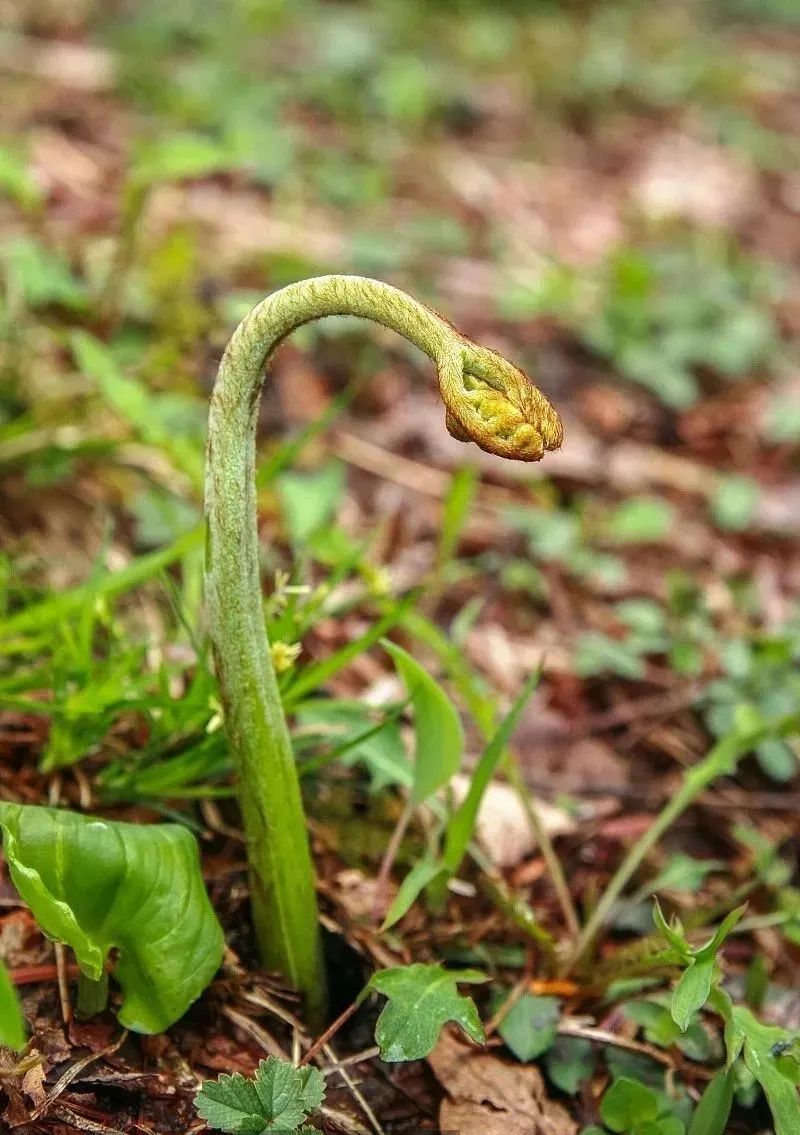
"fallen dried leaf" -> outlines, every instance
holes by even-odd
[[[523,1066],[504,1061],[489,1053],[477,1052],[446,1032],[427,1060],[434,1074],[450,1098],[443,1100],[440,1109],[440,1129],[465,1135],[575,1135],[577,1127],[563,1107],[547,1098],[541,1073],[535,1066]]]

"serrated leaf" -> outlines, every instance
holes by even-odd
[[[238,1073],[231,1075],[222,1074],[216,1081],[206,1081],[195,1097],[195,1108],[208,1125],[221,1131],[245,1135],[259,1135],[263,1132],[294,1132],[304,1122],[308,1114],[321,1106],[325,1096],[325,1084],[322,1072],[312,1067],[296,1068],[288,1062],[270,1057],[258,1065],[254,1079],[249,1079]],[[300,1127],[301,1132],[314,1129]]]
[[[415,730],[414,780],[411,792],[411,804],[419,805],[444,786],[459,769],[464,746],[462,725],[457,712],[442,688],[412,656],[391,641],[384,640],[383,645],[394,661],[397,670],[407,689],[414,708]]]
[[[672,1017],[683,1033],[687,1031],[692,1016],[704,1006],[710,993],[716,962],[715,955],[706,958],[694,960],[683,973],[672,995],[671,1009]]]
[[[7,970],[0,960],[0,1044],[16,1051],[21,1050],[25,1044],[25,1028],[22,1013],[17,995]]]
[[[231,1075],[221,1074],[217,1081],[206,1081],[195,1097],[194,1104],[199,1114],[211,1127],[224,1132],[242,1132],[249,1128],[249,1123],[255,1119],[264,1130],[264,1118],[260,1115],[261,1103],[252,1080],[247,1079],[238,1072]]]
[[[376,1023],[375,1037],[380,1047],[381,1058],[386,1061],[404,1061],[422,1059],[432,1051],[445,1024],[455,1022],[475,1043],[484,1043],[485,1037],[474,1001],[458,993],[457,983],[479,983],[486,980],[484,975],[474,970],[447,971],[440,965],[413,964],[380,971],[374,974],[361,996],[372,990],[389,998]]]
[[[108,821],[54,809],[0,802],[0,822],[5,857],[15,886],[48,936],[71,947],[84,974],[99,981],[111,949],[119,950],[114,975],[124,994],[118,1018],[125,1027],[140,1033],[160,1033],[180,1018],[210,982],[221,962],[225,939],[203,885],[196,842],[186,829],[174,824],[138,825]]]

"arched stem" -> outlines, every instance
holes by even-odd
[[[224,709],[227,735],[236,766],[251,881],[251,900],[256,936],[265,966],[279,971],[305,995],[308,1016],[319,1018],[326,1000],[320,947],[313,871],[296,768],[264,624],[259,565],[255,481],[256,424],[266,364],[277,345],[297,326],[325,316],[345,314],[368,318],[402,334],[435,361],[449,431],[461,440],[472,440],[487,451],[522,460],[536,460],[562,443],[561,421],[548,401],[523,373],[499,355],[468,340],[434,312],[393,287],[361,277],[332,275],[292,284],[259,303],[237,328],[225,350],[211,400],[207,448],[205,503],[207,525],[206,592],[213,649]]]

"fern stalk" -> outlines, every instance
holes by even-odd
[[[294,283],[259,303],[236,329],[224,353],[211,400],[207,447],[205,506],[207,523],[206,592],[212,641],[229,742],[236,765],[251,881],[251,901],[256,935],[264,965],[282,973],[305,997],[309,1018],[320,1018],[326,1001],[313,872],[296,767],[265,630],[259,568],[255,479],[257,413],[266,365],[277,345],[299,325],[330,315],[352,315],[370,319],[402,334],[435,362],[449,433],[500,456],[533,462],[562,443],[562,425],[555,410],[527,376],[495,352],[471,342],[435,312],[389,285],[356,276],[331,275]]]

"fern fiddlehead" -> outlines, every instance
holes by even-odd
[[[264,964],[283,973],[305,995],[310,1016],[318,1015],[325,999],[312,866],[297,775],[264,625],[260,580],[255,487],[256,423],[265,367],[278,344],[299,325],[334,314],[364,317],[394,330],[423,350],[436,365],[447,428],[454,437],[506,458],[534,462],[561,444],[563,433],[558,413],[524,373],[497,353],[468,340],[439,315],[392,286],[358,276],[330,275],[291,284],[258,304],[236,329],[225,351],[211,399],[207,448],[205,503],[207,523],[206,588],[212,643],[225,713],[226,732],[237,769],[251,880],[251,899],[257,939]]]

